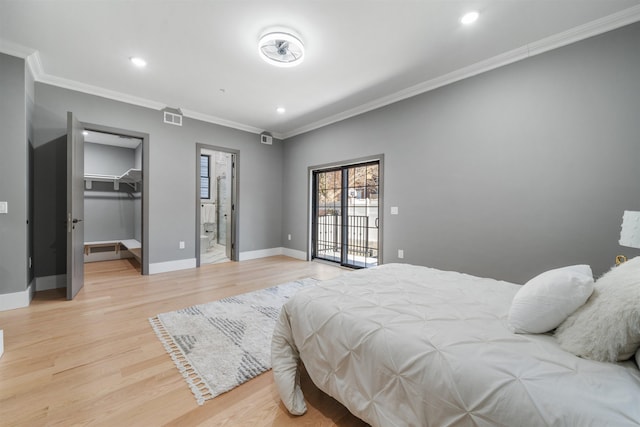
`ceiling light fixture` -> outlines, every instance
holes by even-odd
[[[284,114],[286,111],[287,110],[283,107],[278,107],[276,110],[276,112],[280,114]]]
[[[264,60],[270,64],[281,67],[292,67],[298,65],[303,62],[305,52],[303,43],[296,37],[288,33],[280,32],[272,32],[261,37],[258,44],[258,50],[259,54]]]
[[[145,67],[147,65],[146,61],[142,58],[138,57],[130,57],[129,59],[136,67],[141,68]]]
[[[479,12],[475,11],[471,11],[462,16],[463,17],[459,20],[462,24],[467,25],[474,23],[479,17]]]

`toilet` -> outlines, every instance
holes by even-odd
[[[201,251],[206,251],[206,249],[210,248],[212,242],[215,236],[215,223],[204,223],[202,229],[203,233],[200,237],[201,242]]]

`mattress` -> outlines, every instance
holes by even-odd
[[[640,372],[634,362],[611,364],[581,359],[560,349],[552,336],[513,334],[506,325],[510,303],[520,286],[511,283],[405,264],[387,264],[375,268],[355,271],[300,291],[284,305],[274,332],[272,347],[272,362],[275,381],[283,403],[292,414],[302,414],[307,410],[299,383],[299,361],[303,362],[310,377],[316,386],[345,405],[353,414],[374,426],[621,426],[640,425]]]

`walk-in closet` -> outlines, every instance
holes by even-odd
[[[84,262],[96,262],[115,259],[128,258],[140,269],[142,254],[142,150],[142,139],[93,131],[85,131],[84,162],[84,242]]]

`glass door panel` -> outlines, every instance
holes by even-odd
[[[314,200],[313,205],[313,257],[341,263],[343,265],[353,267],[370,267],[378,264],[379,209],[378,202],[378,192],[379,162],[367,163],[317,171],[313,175]]]

